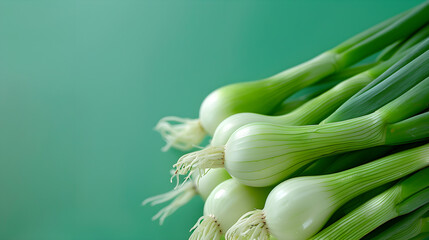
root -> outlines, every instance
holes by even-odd
[[[200,123],[199,119],[189,119],[170,116],[161,119],[158,123],[155,128],[156,131],[160,132],[162,138],[166,141],[166,145],[162,149],[162,151],[167,151],[171,147],[184,151],[189,150],[199,145],[203,140],[206,135],[205,131],[202,127]]]
[[[202,150],[193,152],[185,155],[180,158],[177,163],[172,166],[176,169],[171,179],[176,178],[177,186],[179,185],[179,175],[187,175],[184,180],[182,184],[184,184],[191,176],[195,171],[199,171],[197,179],[194,179],[197,184],[200,177],[206,174],[205,170],[209,168],[220,168],[224,167],[224,146],[218,147],[210,146]]]
[[[152,206],[166,202],[174,199],[170,204],[160,210],[152,219],[154,221],[158,219],[161,226],[166,218],[167,217],[174,213],[177,209],[181,207],[190,201],[197,193],[196,187],[193,182],[188,182],[185,184],[181,185],[181,187],[173,190],[166,193],[151,197],[143,201],[142,205],[150,204]]]
[[[265,221],[265,216],[263,210],[255,210],[245,213],[227,232],[225,238],[228,240],[246,240],[250,239],[253,240],[269,240],[270,236],[268,228]]]
[[[220,227],[220,225],[217,221],[215,217],[211,216],[203,216],[197,220],[197,223],[192,227],[190,231],[193,231],[192,235],[190,236],[189,240],[220,240],[222,235],[222,231]]]

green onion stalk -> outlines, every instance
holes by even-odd
[[[373,63],[364,64],[357,66],[348,68],[329,76],[315,84],[300,90],[296,92],[286,99],[275,111],[272,115],[276,116],[283,115],[292,111],[299,107],[310,100],[316,97],[330,89],[341,82],[352,77],[369,69],[377,65],[378,61]]]
[[[275,124],[296,126],[305,125],[317,124],[332,113],[348,99],[379,76],[390,67],[403,57],[403,54],[399,54],[391,59],[376,66],[375,66],[368,70],[354,76],[340,83],[326,92],[302,105],[302,106],[287,114],[279,116],[271,116],[252,113],[241,113],[235,114],[227,118],[219,125],[214,134],[211,142],[211,146],[224,146],[232,134],[241,127],[247,124],[258,122],[272,123]]]
[[[404,216],[391,221],[383,225],[364,237],[363,240],[378,240],[401,239],[410,239],[419,235],[423,233],[429,233],[429,204],[426,204],[418,209]]]
[[[224,146],[212,146],[205,149],[182,156],[174,166],[176,170],[175,175],[183,175],[208,168],[225,168],[231,176],[246,185],[258,187],[268,186],[278,183],[287,178],[300,169],[322,157],[383,145],[398,145],[423,139],[429,137],[429,113],[418,114],[429,107],[429,76],[398,98],[370,114],[344,121],[319,125],[299,126],[287,126],[264,123],[254,123],[246,125],[235,131]]]
[[[416,142],[418,143],[408,144],[392,147],[394,146],[383,146],[342,154],[332,162],[331,166],[329,166],[327,161],[318,160],[315,164],[314,168],[319,167],[320,168],[319,172],[312,168],[312,172],[316,172],[316,175],[335,173],[352,168],[382,157],[422,145],[422,142]],[[375,188],[356,197],[349,201],[338,209],[330,218],[325,226],[330,225],[346,215],[367,201],[393,186],[398,181],[394,181]],[[300,174],[300,176],[305,176],[307,175]],[[317,162],[322,161],[322,164],[321,164]]]
[[[330,239],[347,240],[357,240],[362,238],[370,232],[393,218],[407,214],[423,206],[425,212],[429,209],[427,205],[429,202],[429,168],[425,168],[400,182],[393,187],[373,198],[322,231],[313,237],[312,240]],[[425,153],[428,157],[428,152]]]
[[[354,117],[365,115],[369,113],[368,109],[376,109],[383,105],[394,97],[400,95],[420,81],[429,73],[429,68],[421,67],[429,64],[429,38],[414,47],[398,53],[389,60],[380,64],[345,81],[316,98],[308,102],[301,107],[290,113],[280,116],[269,116],[252,113],[240,113],[233,115],[222,121],[214,133],[211,145],[216,146],[225,145],[230,136],[240,127],[253,122],[265,122],[283,125],[306,125],[317,124],[324,119],[324,122],[330,122],[343,120],[345,119],[336,119],[333,112],[344,115],[344,110],[337,110],[338,106],[352,112]],[[354,97],[359,93],[369,88],[370,84],[370,89],[359,97]],[[379,96],[382,92],[382,102],[370,96]],[[351,96],[356,101],[350,101]],[[411,74],[406,74],[409,72],[414,72]],[[374,94],[374,90],[379,91]],[[331,115],[327,120],[325,118]]]
[[[412,148],[421,145],[421,142],[416,142],[414,143],[401,145],[399,146],[381,146],[359,150],[322,158],[318,160],[311,164],[302,171],[298,176],[303,176],[320,175],[334,173],[346,170],[355,167],[359,166],[374,160],[394,153]]]
[[[429,24],[427,24],[424,26],[415,33],[411,35],[406,39],[398,41],[391,45],[387,47],[379,54],[377,58],[377,62],[382,61],[384,61],[390,58],[395,54],[399,53],[411,47],[412,46],[417,44],[428,37],[429,35]]]
[[[329,82],[322,83],[305,88],[297,92],[290,97],[285,100],[282,104],[271,116],[277,116],[284,115],[291,112],[304,104],[310,100],[316,97],[330,89],[342,81],[341,80]],[[231,117],[238,114],[235,114],[222,121],[220,125],[216,129],[215,134],[217,130],[222,123]]]
[[[220,184],[211,192],[204,205],[204,215],[197,222],[191,230],[193,232],[189,239],[192,240],[199,240],[203,239],[212,240],[219,240],[237,220],[245,213],[254,209],[263,207],[267,196],[272,188],[255,188],[243,185],[233,179],[229,179]]]
[[[293,239],[298,240],[308,239],[315,235],[326,223],[335,211],[351,199],[382,185],[399,179],[426,167],[425,174],[419,174],[418,181],[402,182],[407,187],[397,191],[405,200],[409,196],[425,188],[429,185],[427,166],[429,166],[429,143],[419,147],[397,153],[346,171],[327,175],[299,177],[287,180],[276,186],[270,193],[262,210],[255,210],[243,215],[227,233],[227,239],[247,239],[253,235],[255,239],[265,240],[270,234],[279,240]],[[400,209],[413,209],[418,203],[401,205]],[[358,223],[349,225],[354,226],[358,224],[363,227],[367,221],[362,217]],[[340,239],[335,237],[327,237],[319,239]],[[366,215],[371,215],[373,211],[365,211]]]
[[[356,66],[345,69],[326,78],[320,81],[316,85],[307,87],[295,93],[284,101],[280,107],[276,111],[273,115],[283,115],[290,112],[300,106],[336,85],[342,81],[369,69],[373,67],[378,63],[386,61],[396,55],[401,54],[429,37],[429,24],[426,25],[417,31],[417,32],[405,39],[398,41],[384,49],[378,56],[376,62]]]
[[[196,173],[195,179],[198,179],[198,182],[195,180],[187,182],[166,193],[151,197],[143,201],[142,206],[150,203],[152,207],[153,206],[170,201],[172,202],[160,210],[157,214],[153,216],[152,220],[154,221],[158,219],[161,226],[166,218],[172,214],[178,209],[189,202],[192,198],[198,195],[205,201],[214,188],[222,182],[231,178],[225,169],[218,168],[220,169],[211,169],[207,170],[203,176],[198,176],[198,173]]]
[[[385,184],[381,186],[377,187],[354,198],[343,205],[337,210],[336,210],[326,223],[325,227],[330,225],[334,223],[348,214],[369,200],[387,190],[398,182],[400,180],[396,180]]]
[[[308,61],[268,78],[257,81],[232,84],[219,88],[208,95],[200,106],[199,119],[184,119],[173,117],[162,118],[156,127],[167,143],[163,150],[173,147],[184,150],[188,150],[200,143],[207,134],[213,135],[218,125],[226,118],[234,114],[242,112],[251,112],[263,114],[271,114],[288,97],[297,91],[313,84],[324,78],[350,66],[373,54],[398,40],[405,38],[429,22],[429,2],[425,2],[420,5],[404,13],[383,22],[353,37],[334,48],[323,53]],[[170,123],[175,122],[179,124]]]
[[[429,38],[427,38],[419,44],[408,54],[403,58],[394,66],[385,71],[379,78],[367,85],[338,108],[328,117],[322,123],[336,122],[349,119],[373,112],[381,106],[395,99],[424,79],[429,75]]]
[[[305,176],[320,175],[334,173],[346,170],[369,162],[387,155],[393,150],[393,146],[380,146],[341,154],[336,155],[319,159],[304,169],[303,168],[303,172],[299,173],[299,176]]]

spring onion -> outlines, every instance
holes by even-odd
[[[325,77],[354,64],[400,39],[407,37],[428,22],[429,8],[429,1],[424,3],[404,13],[383,22],[346,41],[334,48],[325,52],[306,62],[263,80],[233,84],[217,89],[206,97],[200,108],[199,120],[172,118],[165,118],[160,121],[156,128],[167,142],[165,150],[171,146],[181,149],[186,150],[198,145],[206,133],[212,135],[221,121],[234,114],[242,112],[252,112],[264,114],[272,113],[282,102],[286,98],[298,90],[313,84]],[[177,125],[170,125],[169,119],[180,123]]]
[[[170,204],[160,210],[152,219],[153,220],[159,219],[160,225],[162,225],[166,217],[172,214],[178,209],[189,202],[195,195],[200,195],[203,200],[206,200],[213,189],[218,185],[224,181],[231,178],[227,172],[223,169],[210,169],[202,176],[195,176],[196,179],[199,179],[198,183],[194,181],[187,182],[171,191],[166,193],[151,197],[143,201],[142,205],[145,205],[149,203],[153,206],[159,204],[172,200]]]
[[[270,193],[267,199],[263,210],[257,210],[244,214],[227,233],[227,239],[246,239],[256,233],[255,239],[266,239],[269,233],[279,240],[286,239],[300,240],[310,238],[322,228],[334,211],[351,199],[363,193],[389,182],[396,180],[425,167],[429,166],[429,143],[422,146],[391,155],[355,168],[341,172],[322,176],[315,176],[299,177],[287,180],[276,186]],[[405,193],[413,193],[421,189],[421,185],[426,186],[429,182],[426,176],[426,182],[415,185],[410,185],[404,182],[407,187],[404,191],[402,196],[407,197]],[[339,239],[334,237],[322,239]]]
[[[247,124],[257,122],[263,122],[284,125],[298,126],[303,125],[317,124],[333,112],[348,99],[376,78],[403,57],[403,54],[398,54],[397,56],[370,69],[352,77],[340,83],[339,84],[323,94],[313,99],[290,113],[279,116],[270,116],[252,113],[239,113],[231,116],[221,122],[214,134],[211,143],[212,146],[220,146],[225,145],[230,136],[239,128]]]
[[[174,166],[176,170],[175,174],[190,174],[194,171],[209,168],[225,168],[231,176],[246,185],[258,187],[269,186],[279,182],[290,176],[299,169],[324,156],[384,145],[395,145],[410,142],[429,137],[429,112],[412,117],[429,107],[429,76],[427,78],[393,101],[371,114],[345,121],[320,125],[298,126],[283,126],[264,123],[254,123],[246,125],[235,131],[224,146],[214,146],[182,156]]]
[[[245,213],[254,209],[263,207],[267,196],[271,188],[254,188],[243,185],[233,179],[229,179],[218,185],[212,192],[207,199],[204,206],[204,216],[200,218],[192,229],[193,232],[189,240],[201,240],[199,239],[215,240],[220,239],[235,222]]]
[[[429,38],[425,41],[410,49],[399,52],[390,60],[372,68],[345,81],[339,84],[334,88],[304,105],[291,113],[280,116],[268,116],[252,113],[241,113],[233,115],[223,121],[217,128],[212,140],[211,144],[215,146],[224,145],[231,135],[235,131],[242,126],[254,122],[267,122],[284,125],[305,125],[316,124],[329,115],[332,115],[323,122],[341,121],[335,115],[340,115],[343,119],[347,113],[351,113],[355,117],[367,114],[383,105],[389,101],[394,97],[400,95],[420,81],[428,74],[429,68],[421,68],[429,63]],[[368,83],[370,86],[377,85],[360,96],[354,98],[354,102],[349,99],[351,96],[356,95],[368,88]],[[380,101],[375,96],[382,96]],[[420,72],[414,72],[420,68]],[[410,70],[413,74],[407,74]],[[342,104],[339,110],[335,110]],[[400,86],[396,83],[402,83]]]
[[[425,168],[405,179],[386,191],[373,198],[344,217],[323,230],[312,238],[312,240],[331,239],[357,240],[360,239],[373,230],[384,223],[396,217],[409,213],[426,204],[429,202],[429,168]],[[429,162],[429,155],[427,151],[420,154],[426,155],[426,162]]]

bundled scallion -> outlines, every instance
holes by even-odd
[[[336,119],[335,114],[340,114],[345,115],[337,107],[346,108],[344,105],[348,106],[354,117],[365,115],[385,104],[390,100],[406,91],[424,78],[429,72],[429,67],[423,67],[428,65],[429,59],[427,50],[429,49],[429,39],[420,39],[421,35],[417,34],[402,44],[409,48],[402,48],[396,52],[396,54],[386,61],[372,67],[340,83],[336,86],[323,94],[309,101],[302,106],[287,114],[279,116],[270,116],[253,113],[239,113],[231,116],[222,121],[215,131],[211,144],[213,146],[218,146],[225,145],[230,136],[238,129],[246,124],[257,122],[265,122],[283,125],[306,125],[317,124],[324,119],[324,122],[335,122],[345,119]],[[375,89],[381,91],[383,98],[381,102],[367,96],[380,96],[380,92],[373,93]],[[374,89],[357,98],[356,95],[367,90],[370,86]],[[389,85],[390,89],[386,89],[383,85]],[[405,75],[409,72],[413,72],[413,74]],[[353,103],[349,98],[355,99]],[[397,81],[396,86],[392,81]],[[378,88],[373,88],[375,84]],[[325,118],[331,115],[327,120]],[[416,42],[417,38],[420,42]]]
[[[346,170],[369,162],[376,159],[386,156],[392,150],[393,146],[381,146],[379,147],[375,147],[341,154],[323,158],[319,159],[304,169],[302,173],[299,173],[299,176],[307,176],[328,174]]]
[[[305,240],[316,234],[324,225],[335,211],[351,199],[363,193],[382,185],[404,177],[418,170],[429,166],[429,143],[422,146],[391,155],[355,168],[341,172],[327,175],[300,177],[289,179],[278,185],[271,191],[267,199],[263,210],[256,210],[245,214],[240,219],[227,233],[227,239],[248,239],[251,235],[256,239],[268,239],[267,236],[271,235],[280,240],[286,239]],[[408,187],[403,192],[399,191],[400,196],[406,199],[409,193],[415,194],[429,185],[427,167],[423,173],[418,175],[419,184],[416,180],[402,183]],[[408,209],[406,203],[401,209]],[[339,239],[333,237],[319,239]],[[365,214],[372,214],[368,210]]]
[[[242,183],[251,186],[261,187],[275,184],[290,176],[295,172],[321,157],[383,145],[395,145],[415,141],[429,137],[429,112],[412,117],[429,107],[429,76],[398,98],[371,114],[345,121],[320,125],[298,126],[283,126],[264,123],[254,123],[246,125],[237,130],[229,139],[225,146],[215,146],[199,151],[185,155],[175,164],[177,174],[185,174],[208,168],[219,168],[224,167],[228,173]]]
[[[233,240],[256,239],[260,240],[375,239],[419,239],[429,234],[429,45],[429,0],[418,6],[381,23],[306,62],[268,78],[257,81],[232,84],[219,88],[207,96],[201,105],[198,119],[187,119],[168,117],[161,119],[156,127],[168,144],[162,150],[174,147],[186,151],[199,144],[208,135],[214,136],[208,147],[183,155],[173,166],[172,178],[177,180],[176,189],[147,199],[142,203],[154,205],[172,201],[152,218],[162,222],[197,194],[205,200],[204,213],[191,230],[190,240]],[[383,49],[376,61],[368,64],[354,64]],[[180,175],[185,175],[183,183],[179,184]]]
[[[341,82],[365,71],[370,69],[378,64],[378,62],[373,62],[375,63],[364,64],[357,66],[348,68],[327,77],[315,84],[300,90],[293,94],[284,101],[275,111],[272,115],[274,116],[283,115],[288,113],[294,110],[310,100],[316,97],[330,89]]]
[[[199,120],[184,119],[168,117],[161,120],[156,128],[167,142],[164,151],[172,146],[180,149],[187,150],[200,143],[207,133],[212,135],[219,124],[226,118],[234,114],[242,112],[252,112],[264,114],[272,114],[282,101],[298,90],[313,84],[327,76],[347,67],[373,54],[396,41],[407,37],[429,22],[429,2],[425,2],[419,6],[379,24],[355,36],[332,49],[325,52],[306,62],[263,80],[233,84],[220,88],[208,95],[201,105]],[[169,124],[169,120],[178,122],[178,125]]]
[[[272,123],[274,124],[295,126],[317,124],[337,109],[342,104],[361,89],[371,82],[402,58],[404,54],[398,54],[397,56],[387,61],[373,67],[344,81],[317,97],[309,101],[300,107],[287,114],[279,116],[271,116],[252,113],[239,113],[226,118],[217,128],[214,134],[211,142],[211,146],[220,146],[225,145],[232,134],[241,127],[247,124],[258,122]]]

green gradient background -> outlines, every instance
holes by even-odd
[[[187,117],[197,117],[200,102],[213,89],[229,83],[266,77],[305,60],[384,19],[422,2],[411,0],[322,1],[131,1],[127,0],[105,1],[0,1],[0,239],[14,240],[87,239],[187,239],[189,229],[202,213],[203,203],[198,197],[167,220],[162,228],[149,219],[160,208],[140,207],[141,201],[149,196],[169,190],[173,186],[169,182],[169,168],[181,154],[177,151],[161,152],[162,141],[153,128],[159,118],[168,115]]]

